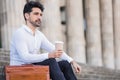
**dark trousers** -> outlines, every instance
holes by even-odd
[[[41,62],[35,63],[32,64],[37,65],[49,65],[50,71],[50,78],[53,80],[77,80],[75,74],[74,74],[70,63],[69,62],[64,60],[65,61],[55,62],[57,61],[53,58],[52,58],[45,60]]]

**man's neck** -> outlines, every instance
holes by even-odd
[[[26,24],[28,28],[29,27],[32,31],[34,36],[35,34],[36,27],[35,27],[31,24],[28,23]]]

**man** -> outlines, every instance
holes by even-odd
[[[19,65],[26,64],[43,65],[49,65],[50,71],[50,76],[52,80],[77,80],[73,72],[71,65],[71,63],[77,73],[81,72],[80,71],[80,66],[70,57],[63,51],[61,50],[55,50],[55,46],[47,40],[43,33],[36,29],[38,27],[40,27],[42,19],[43,12],[44,8],[42,4],[38,2],[31,1],[27,3],[26,3],[24,7],[23,13],[26,23],[26,25],[24,25],[16,31],[14,35],[13,36],[11,44],[10,53],[10,65]],[[40,51],[40,48],[44,49],[49,53],[44,53],[40,54],[39,49]],[[57,58],[63,59],[61,61],[57,62],[56,59]]]

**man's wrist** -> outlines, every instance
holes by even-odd
[[[73,65],[75,62],[74,60],[73,60],[69,63]]]

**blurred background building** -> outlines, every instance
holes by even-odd
[[[64,42],[64,48],[67,53],[74,59],[78,62],[94,66],[100,66],[112,69],[120,69],[120,0],[33,0],[35,1],[39,1],[43,3],[45,7],[44,14],[43,12],[43,17],[42,26],[39,28],[53,44],[57,40],[65,41]],[[23,15],[23,10],[24,4],[31,0],[0,0],[0,55],[1,61],[5,61],[5,60],[2,55],[7,53],[9,56],[9,52],[10,48],[9,47],[12,35],[16,29],[18,29],[21,25],[25,23]]]

